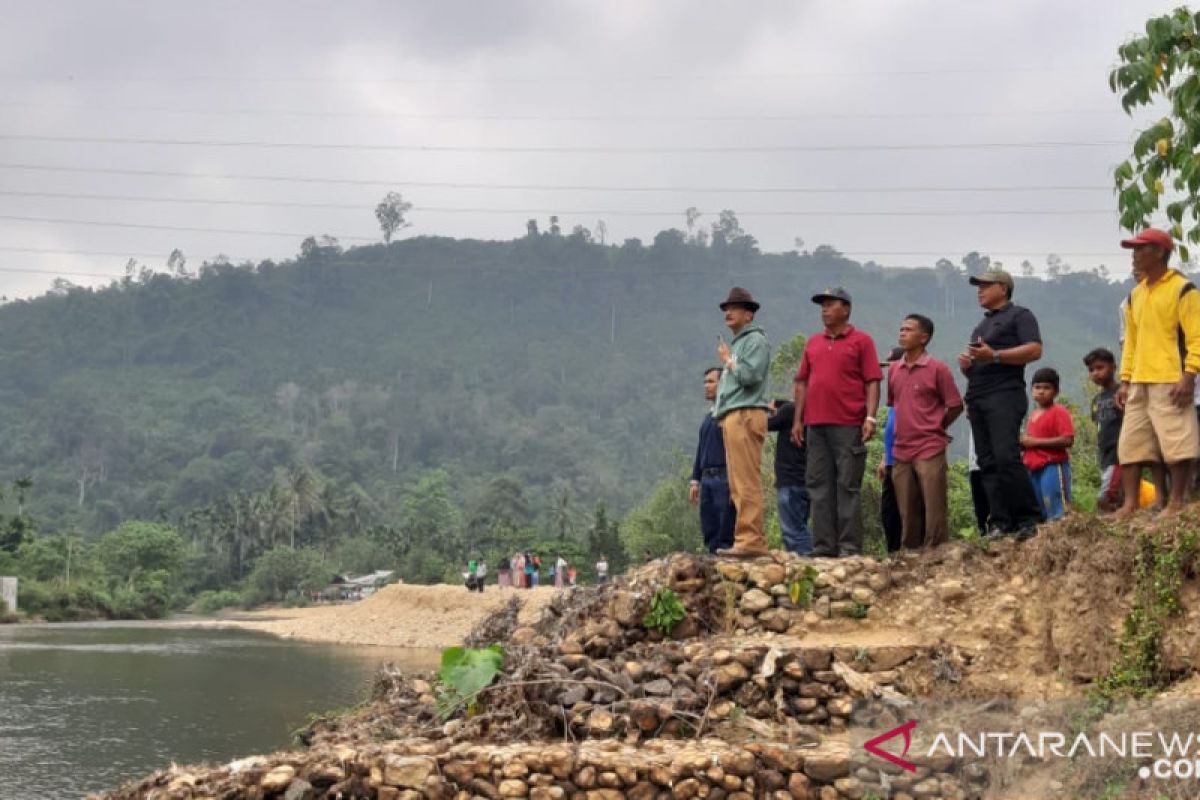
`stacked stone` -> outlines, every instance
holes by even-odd
[[[561,609],[553,608],[536,625],[517,629],[511,638],[514,644],[543,646],[567,636],[579,640],[586,653],[600,656],[625,649],[640,642],[663,640],[663,634],[647,629],[643,622],[655,592],[664,587],[676,593],[688,614],[669,634],[677,641],[715,633],[749,634],[767,632],[800,635],[828,620],[851,620],[868,616],[892,582],[889,564],[870,558],[808,559],[786,553],[774,553],[769,557],[747,562],[677,554],[666,560],[631,571],[604,594],[604,604],[576,624],[564,624]],[[795,586],[803,596],[795,603],[791,592]],[[805,574],[809,567],[817,572],[813,578]]]
[[[757,719],[825,726],[840,731],[855,708],[856,695],[844,678],[849,670],[864,676],[876,687],[894,697],[901,693],[904,668],[929,655],[915,646],[890,645],[862,648],[805,645],[803,640],[784,637],[747,639],[725,637],[681,643],[673,642],[637,645],[606,659],[589,656],[580,640],[588,637],[586,631],[563,639],[557,659],[562,683],[551,683],[539,693],[539,699],[561,710],[562,718],[574,736],[665,735],[686,731],[693,715],[705,710],[709,719],[720,720],[741,713]]]
[[[980,797],[985,778],[944,760],[907,772],[848,744],[851,715],[856,729],[888,730],[910,670],[927,670],[931,654],[926,648],[897,644],[862,647],[806,642],[804,634],[840,617],[844,626],[869,612],[892,583],[887,565],[865,558],[825,561],[777,554],[747,563],[683,555],[637,569],[607,586],[564,594],[535,626],[515,629],[505,642],[511,665],[489,701],[516,714],[436,721],[434,687],[422,680],[397,675],[382,684],[371,712],[313,733],[311,750],[249,759],[215,769],[170,769],[106,796],[111,800],[171,800],[196,797],[313,799],[349,798],[462,800],[507,797],[582,800],[614,798],[795,798],[859,800],[873,795],[903,799]],[[665,587],[676,593],[688,613],[669,634],[647,628],[644,620],[654,593]]]
[[[709,738],[688,741],[656,740],[636,746],[613,741],[495,745],[410,740],[362,748],[280,754],[271,758],[256,757],[208,771],[166,770],[105,797],[109,800],[181,800],[203,797],[320,800],[327,798],[376,798],[380,800],[467,800],[471,798],[530,798],[536,800],[612,800],[620,798],[738,800],[757,798],[812,800],[858,800],[882,789],[884,780],[890,781],[894,798],[977,797],[971,783],[923,764],[916,775],[894,774],[885,778],[865,768],[855,769],[847,743],[833,740],[816,747],[761,742],[740,744]]]
[[[805,559],[787,554],[775,562],[749,562],[719,561],[715,568],[724,583],[718,590],[731,594],[737,600],[737,613],[734,621],[737,632],[748,633],[763,631],[801,633],[824,620],[843,618],[849,619],[865,617],[876,604],[880,595],[892,585],[888,564],[870,558],[858,557],[834,560],[826,559]],[[818,572],[811,582],[811,598],[806,605],[796,605],[790,591],[793,582],[805,580],[804,571],[807,566]]]

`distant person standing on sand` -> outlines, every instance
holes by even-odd
[[[511,577],[510,564],[507,558],[502,556],[499,561],[497,566],[498,584],[498,588],[505,588],[511,585]]]
[[[515,588],[524,588],[526,581],[525,567],[526,567],[524,554],[519,552],[512,558],[513,576],[514,584]]]
[[[608,582],[608,575],[609,567],[606,555],[602,554],[595,566],[598,584],[603,584]]]
[[[554,584],[556,588],[563,588],[566,578],[566,571],[569,563],[560,555],[555,562],[555,577]]]

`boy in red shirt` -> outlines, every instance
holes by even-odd
[[[1030,416],[1025,435],[1021,437],[1020,444],[1024,450],[1023,462],[1030,474],[1038,501],[1047,520],[1058,520],[1070,510],[1071,498],[1071,481],[1069,449],[1074,442],[1074,429],[1070,412],[1064,406],[1054,403],[1060,388],[1060,377],[1054,369],[1043,368],[1036,371],[1032,380],[1032,394],[1036,407]]]

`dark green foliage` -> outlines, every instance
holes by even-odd
[[[100,538],[94,549],[94,555],[106,573],[115,583],[130,586],[148,576],[168,574],[177,569],[183,559],[184,543],[175,530],[165,525],[140,522],[128,522]]]
[[[259,557],[248,580],[252,600],[257,603],[285,600],[290,595],[300,595],[321,589],[327,585],[332,576],[332,571],[323,561],[319,552],[310,548],[291,549],[281,546],[268,551]]]
[[[237,608],[247,606],[246,599],[242,593],[229,590],[209,591],[203,592],[196,597],[191,607],[195,610],[204,613],[212,613],[229,608]]]
[[[669,635],[674,629],[686,616],[686,610],[676,593],[672,589],[665,587],[660,587],[651,598],[650,607],[643,620],[643,625],[647,628],[659,631],[665,635]]]
[[[32,581],[21,581],[18,587],[18,607],[27,614],[40,616],[51,622],[89,620],[115,617],[112,600],[104,589],[91,584],[77,583],[73,586],[57,585]]]
[[[1132,39],[1118,48],[1119,64],[1110,74],[1110,88],[1121,97],[1121,106],[1128,114],[1144,105],[1160,104],[1167,115],[1149,124],[1134,140],[1131,157],[1114,168],[1114,179],[1122,226],[1131,230],[1147,227],[1163,201],[1169,199],[1164,209],[1183,260],[1189,259],[1189,245],[1200,243],[1200,163],[1194,155],[1200,132],[1200,60],[1196,57],[1200,25],[1200,15],[1182,7],[1146,22],[1144,35]]]
[[[277,548],[314,548],[330,570],[398,569],[407,582],[455,579],[463,561],[475,555],[489,562],[536,545],[575,558],[585,580],[600,552],[607,554],[614,572],[650,556],[701,546],[695,511],[686,501],[686,468],[703,410],[700,370],[713,362],[716,333],[726,333],[716,304],[734,283],[749,287],[765,304],[758,320],[783,354],[776,377],[781,391],[802,338],[820,328],[817,310],[808,299],[814,287],[840,282],[855,294],[854,322],[887,346],[904,312],[928,313],[939,324],[933,352],[949,362],[980,315],[964,275],[951,263],[931,269],[885,271],[851,261],[826,245],[804,254],[761,254],[732,213],[722,214],[710,248],[679,232],[617,247],[592,244],[584,234],[536,233],[508,242],[456,241],[426,237],[348,250],[314,237],[294,263],[205,264],[194,278],[149,274],[96,290],[65,287],[37,300],[9,302],[0,312],[0,475],[31,476],[38,490],[18,517],[39,521],[15,537],[0,525],[0,550],[16,553],[31,542],[79,531],[81,549],[128,520],[173,524],[187,547],[167,587],[173,596],[242,585],[265,553]],[[1077,356],[1115,337],[1115,307],[1127,289],[1089,274],[1065,273],[1052,282],[1021,282],[1015,298],[1040,314],[1050,367],[1078,377]],[[62,539],[42,552],[28,566],[56,579],[66,571]]]

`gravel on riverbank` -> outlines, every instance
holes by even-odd
[[[461,644],[474,625],[501,607],[513,596],[519,596],[524,602],[519,621],[531,624],[557,591],[549,587],[526,590],[501,590],[491,586],[483,593],[468,592],[464,586],[396,584],[387,586],[366,599],[351,603],[323,605],[301,608],[274,608],[232,613],[211,620],[197,621],[195,625],[233,627],[261,631],[284,637],[320,642],[419,648],[443,648]]]

